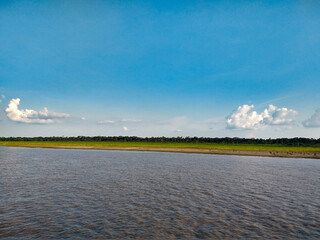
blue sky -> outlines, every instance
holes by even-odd
[[[199,136],[278,137],[320,137],[320,93],[320,3],[316,1],[0,1],[0,94],[4,95],[1,99],[0,136],[105,135],[172,136]]]

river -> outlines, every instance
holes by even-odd
[[[320,239],[320,159],[296,159],[195,154],[121,151],[52,149],[0,147],[0,239],[57,239],[132,239],[249,239]]]

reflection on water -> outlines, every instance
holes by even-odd
[[[55,238],[80,238],[113,239],[138,238],[142,239],[215,238],[314,239],[320,239],[320,161],[309,159],[286,159],[211,155],[164,153],[112,151],[40,149],[14,148],[0,147],[0,238],[16,239]]]

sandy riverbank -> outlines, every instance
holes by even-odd
[[[20,145],[11,147],[27,147],[46,148],[69,149],[85,149],[108,150],[114,150],[137,151],[142,151],[165,152],[190,153],[213,154],[229,155],[252,156],[277,157],[296,158],[313,158],[320,159],[320,152],[309,152],[287,151],[265,151],[243,150],[227,150],[215,149],[193,148],[177,148],[155,147],[122,147],[100,146],[67,146],[59,145],[55,146],[47,145],[49,146],[43,145],[38,145],[40,146],[35,145],[29,146],[31,145]],[[9,144],[5,146],[10,146]]]

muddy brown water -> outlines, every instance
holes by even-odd
[[[196,154],[95,150],[44,149],[0,147],[0,239],[7,239],[189,239],[320,239],[320,159],[298,159]]]

